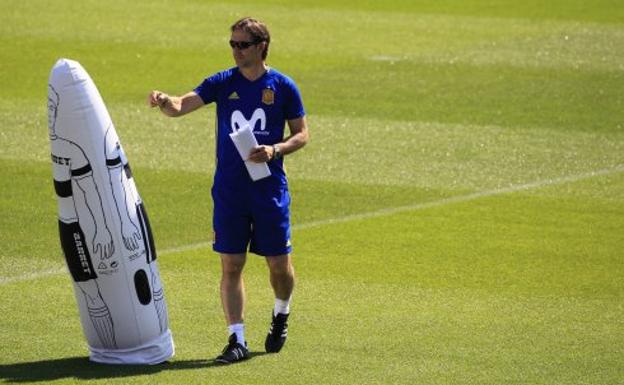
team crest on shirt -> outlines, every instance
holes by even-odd
[[[266,88],[268,89],[264,89],[262,93],[262,103],[267,104],[265,105],[270,105],[274,104],[274,99],[275,95],[273,90]]]

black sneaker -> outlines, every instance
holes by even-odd
[[[271,353],[278,353],[282,348],[286,340],[288,332],[288,325],[287,321],[290,314],[284,314],[278,313],[277,316],[273,315],[271,324],[270,329],[265,341],[265,348],[266,352]]]
[[[229,338],[228,345],[223,349],[222,354],[216,357],[215,361],[219,363],[226,364],[230,364],[238,362],[249,358],[249,351],[247,347],[237,342],[236,334],[231,334]]]

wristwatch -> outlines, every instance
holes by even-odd
[[[282,158],[283,154],[282,154],[278,145],[276,144],[272,146],[273,148],[273,159],[274,159],[278,160]]]

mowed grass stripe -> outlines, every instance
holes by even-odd
[[[582,129],[597,126],[604,131],[612,131],[621,123],[623,96],[617,91],[624,87],[623,62],[624,28],[617,24],[606,24],[501,18],[352,11],[343,14],[328,10],[303,10],[301,14],[288,7],[273,6],[274,15],[268,21],[273,22],[276,39],[272,44],[269,64],[290,74],[300,84],[309,111],[319,115],[352,116],[383,116],[398,120],[445,120],[449,122],[553,127]],[[84,17],[67,18],[62,6],[57,7],[42,21],[31,17],[32,2],[16,4],[15,16],[5,23],[0,61],[9,63],[1,75],[0,95],[6,90],[5,99],[21,99],[45,105],[45,85],[50,67],[61,54],[81,61],[94,78],[106,101],[121,101],[138,106],[150,88],[155,87],[177,94],[190,90],[207,75],[231,64],[227,42],[218,23],[189,23],[188,19],[157,10],[165,4],[138,6],[142,17],[153,17],[152,23],[130,23],[113,17],[116,12],[134,16],[131,9],[114,9],[110,23],[91,28],[101,17],[92,4],[83,5],[90,10]],[[222,4],[203,6],[192,4],[187,7],[211,20],[215,14],[221,20],[227,15]],[[354,36],[365,20],[366,44]],[[190,38],[170,40],[181,30]],[[75,31],[82,31],[76,40],[66,38]],[[156,33],[165,24],[169,27],[167,34]],[[388,61],[370,61],[378,57],[396,59]],[[316,20],[313,32],[307,20]],[[20,53],[21,60],[15,60],[15,51]],[[229,25],[222,21],[223,31]]]
[[[422,63],[435,63],[506,64],[519,67],[571,68],[581,70],[620,71],[623,67],[621,50],[616,49],[624,42],[624,28],[618,24],[576,21],[542,20],[519,18],[416,13],[374,12],[357,9],[344,10],[340,13],[326,9],[296,9],[264,5],[245,8],[247,12],[265,13],[276,37],[273,54],[279,59],[308,54],[322,55],[323,61],[331,58],[389,56]],[[116,60],[131,59],[137,68],[149,61],[150,52],[175,49],[192,51],[197,47],[207,54],[214,55],[224,48],[225,39],[219,26],[229,26],[228,11],[240,7],[232,4],[202,4],[182,5],[174,10],[161,11],[168,5],[151,3],[146,9],[138,2],[133,5],[142,10],[134,11],[126,5],[114,11],[110,5],[98,5],[109,10],[110,24],[99,28],[89,28],[101,19],[101,13],[94,12],[93,4],[84,6],[88,11],[79,18],[68,18],[65,10],[56,6],[44,21],[32,18],[29,10],[37,6],[33,2],[15,5],[0,27],[6,45],[16,40],[44,41],[53,46],[61,41],[76,46],[87,43],[111,48],[110,42],[126,45],[127,53]],[[191,12],[211,18],[211,23],[189,23],[187,19],[172,15],[172,11],[178,13]],[[129,24],[114,13],[137,17],[150,17],[154,22],[143,26],[139,20]],[[352,31],[365,22],[367,43],[363,46],[358,39],[354,39]],[[311,35],[305,21],[315,19],[316,34]],[[168,34],[161,33],[159,20],[168,22]],[[388,39],[389,36],[402,36],[409,40],[407,45],[403,39]],[[182,41],[175,36],[182,33],[188,37]],[[288,32],[289,39],[278,38]],[[78,37],[74,31],[82,31]]]
[[[286,158],[286,168],[290,177],[302,179],[397,186],[411,186],[460,192],[486,190],[567,175],[575,175],[624,163],[624,131],[594,132],[589,127],[581,131],[565,131],[546,127],[461,124],[414,120],[408,121],[350,116],[333,116],[310,114],[308,118],[313,139],[305,149]],[[109,110],[133,168],[195,172],[211,175],[214,168],[214,106],[206,107],[201,111],[180,119],[169,119],[143,105],[123,106],[111,103]],[[0,148],[0,158],[49,162],[49,150],[46,111],[43,105],[38,109],[22,103],[5,109],[0,106],[0,117],[12,128],[1,135],[11,145]],[[39,116],[32,125],[32,116]]]
[[[591,216],[593,222],[601,222],[601,211],[610,206],[603,201],[579,199],[578,195],[593,189],[604,180],[611,180],[610,187],[624,188],[621,174],[566,185],[565,199],[559,200],[561,187],[548,187],[548,200],[542,190],[504,196],[430,210],[414,215],[408,212],[371,221],[337,224],[327,233],[327,227],[317,227],[301,234],[301,257],[296,261],[300,278],[293,304],[294,314],[288,346],[280,355],[259,356],[236,368],[214,368],[210,363],[226,339],[218,293],[219,258],[206,258],[204,250],[196,250],[174,258],[164,258],[161,265],[178,353],[169,365],[158,368],[118,368],[112,374],[109,367],[88,364],[69,279],[54,279],[7,286],[3,293],[8,316],[4,320],[4,375],[13,381],[91,380],[112,383],[171,384],[183,378],[186,384],[224,383],[235,377],[239,383],[275,384],[287,377],[292,384],[381,384],[444,383],[619,384],[621,312],[616,251],[611,243],[611,254],[595,250],[597,259],[578,258],[576,238],[593,238],[593,247],[603,239],[603,233],[586,235],[584,228],[575,225],[580,212]],[[250,258],[246,270],[246,283],[250,297],[246,314],[247,336],[252,351],[261,352],[272,296],[267,284],[266,267],[261,258]],[[23,313],[22,292],[42,293],[29,300],[30,308],[51,310]],[[58,332],[40,335],[42,324]],[[333,347],[331,356],[323,347]],[[34,341],[38,341],[38,349],[32,349]]]
[[[470,201],[482,198],[551,186],[567,183],[571,183],[590,178],[624,172],[624,165],[619,165],[612,168],[604,169],[581,174],[540,181],[493,190],[489,190],[432,201],[397,207],[390,207],[374,211],[314,221],[306,223],[296,224],[292,226],[293,231],[297,231],[334,224],[377,218],[410,211],[422,210],[452,204]],[[66,268],[56,268],[13,277],[0,277],[0,286],[12,283],[35,279],[39,279],[64,273]],[[159,252],[160,255],[173,254],[210,247],[212,242],[207,241],[176,247],[168,248]]]

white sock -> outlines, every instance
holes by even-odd
[[[229,335],[234,334],[236,335],[237,341],[240,345],[246,346],[244,335],[244,323],[235,323],[237,324],[232,324],[228,326]]]
[[[274,313],[275,316],[279,313],[284,314],[289,314],[290,310],[290,305],[291,297],[286,300],[278,299],[280,298],[275,298]]]

